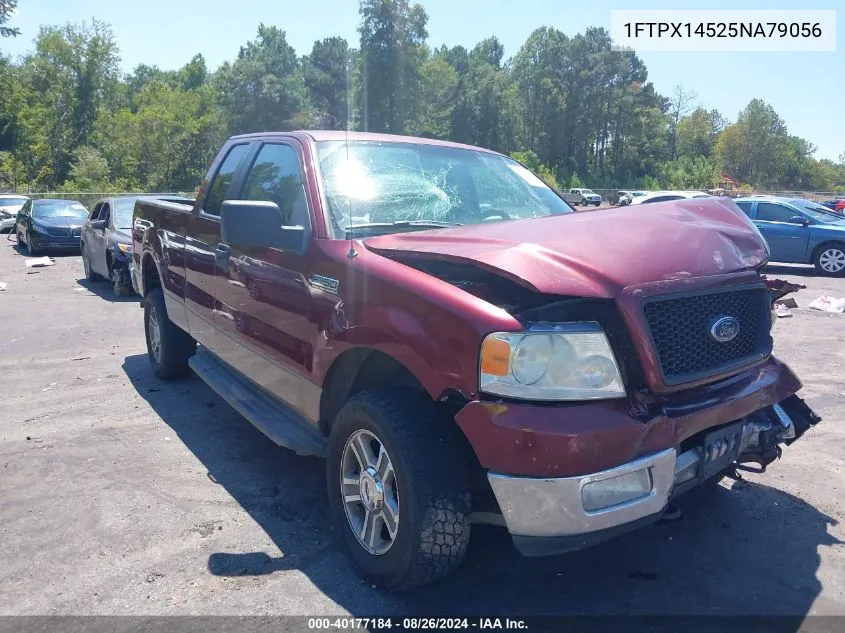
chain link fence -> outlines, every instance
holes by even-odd
[[[142,192],[44,192],[25,192],[19,191],[15,195],[26,196],[33,199],[53,199],[72,200],[80,203],[90,210],[98,201],[107,198],[112,198],[126,196],[159,196],[182,197],[192,199],[196,196],[194,192],[162,192],[158,193]]]

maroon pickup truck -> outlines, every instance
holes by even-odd
[[[503,525],[525,556],[576,550],[665,517],[673,499],[691,488],[748,469],[763,470],[820,418],[795,395],[802,385],[788,367],[772,356],[772,297],[761,273],[769,248],[750,220],[728,199],[696,199],[578,214],[524,166],[496,152],[441,141],[359,133],[319,131],[236,136],[222,147],[192,205],[148,199],[136,202],[133,225],[133,282],[142,299],[148,354],[160,378],[179,377],[192,370],[272,440],[301,454],[326,456],[329,503],[354,563],[370,582],[397,590],[429,582],[454,570],[465,553],[473,522]]]

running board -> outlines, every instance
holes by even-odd
[[[327,448],[327,441],[306,419],[250,382],[238,372],[230,367],[199,346],[196,353],[188,362],[194,372],[233,408],[275,443],[294,451],[298,454],[325,457]]]

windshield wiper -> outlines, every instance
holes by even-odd
[[[347,240],[358,232],[381,231],[389,232],[396,229],[410,228],[414,229],[445,228],[462,226],[461,223],[427,220],[402,220],[393,222],[377,222],[356,224],[345,228],[346,236]]]

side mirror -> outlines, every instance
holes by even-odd
[[[93,220],[90,225],[92,230],[96,230],[104,232],[106,227],[106,223],[105,220]]]
[[[222,202],[221,211],[221,240],[230,246],[243,247],[267,247],[283,250],[304,251],[307,232],[304,226],[284,226],[281,210],[273,201],[263,201],[230,200]]]
[[[809,221],[803,216],[799,215],[795,215],[790,218],[789,223],[794,224],[805,226],[809,226]]]

